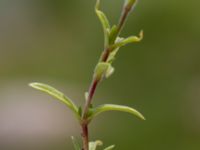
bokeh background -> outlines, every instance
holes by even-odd
[[[94,12],[95,0],[0,0],[0,149],[5,150],[67,150],[73,150],[70,135],[79,137],[80,133],[79,127],[71,112],[61,103],[46,95],[28,87],[28,83],[35,81],[47,83],[59,89],[80,104],[84,102],[84,93],[88,88],[92,72],[103,47],[103,35],[101,26]],[[122,36],[137,35],[142,28],[145,33],[145,38],[141,43],[133,44],[121,49],[114,64],[116,71],[112,77],[100,85],[95,97],[95,105],[106,103],[114,103],[132,106],[142,112],[148,120],[144,122],[127,114],[113,112],[102,115],[95,119],[90,126],[92,140],[100,139],[104,141],[104,145],[116,144],[116,150],[131,150],[135,149],[142,150],[200,150],[200,144],[200,19],[200,1],[164,0],[166,1],[154,0],[148,1],[140,0],[134,12],[130,15]],[[113,24],[117,22],[123,1],[117,0],[103,0],[102,5],[104,10]]]

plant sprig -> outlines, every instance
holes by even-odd
[[[74,146],[75,150],[96,150],[97,146],[101,146],[102,142],[98,140],[93,142],[89,142],[89,133],[88,126],[93,119],[100,114],[104,112],[111,111],[117,111],[126,112],[138,117],[143,120],[145,120],[144,116],[136,110],[130,107],[121,105],[111,104],[105,104],[95,107],[92,106],[93,101],[93,97],[95,93],[97,87],[100,82],[109,77],[113,74],[115,69],[112,65],[113,62],[117,53],[121,47],[131,43],[140,42],[143,38],[143,31],[140,32],[139,36],[131,36],[127,38],[122,38],[119,36],[122,30],[127,18],[129,14],[133,9],[137,1],[138,0],[126,0],[123,7],[121,16],[117,25],[111,26],[104,12],[100,10],[100,0],[97,0],[95,8],[95,11],[102,25],[104,33],[104,49],[96,66],[94,70],[93,76],[88,92],[85,93],[85,103],[83,107],[78,107],[72,100],[56,89],[48,85],[40,83],[30,83],[29,85],[34,88],[41,91],[46,93],[52,96],[58,100],[64,103],[75,115],[80,124],[82,131],[81,136],[82,134],[82,147],[73,136],[72,139]],[[103,149],[106,150],[111,150],[115,147],[113,145]]]

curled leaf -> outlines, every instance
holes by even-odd
[[[90,118],[90,120],[100,114],[104,112],[111,111],[117,111],[126,112],[138,117],[139,118],[143,120],[145,120],[144,116],[139,112],[136,110],[130,107],[121,105],[109,104],[103,104],[105,105],[101,105],[95,108],[94,107],[93,113]]]
[[[121,47],[128,44],[132,43],[139,42],[143,39],[143,32],[142,30],[139,34],[139,38],[138,36],[131,36],[122,40],[121,40],[117,42],[113,45],[114,48]]]
[[[52,96],[58,100],[64,103],[65,104],[74,112],[78,119],[80,119],[80,117],[78,113],[78,109],[76,105],[67,97],[61,92],[54,88],[46,84],[40,83],[31,83],[28,85],[35,89],[39,90],[48,94]]]

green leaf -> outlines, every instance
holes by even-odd
[[[115,25],[114,24],[110,31],[109,39],[109,43],[110,45],[114,44],[116,38],[118,34],[118,27]]]
[[[92,119],[98,115],[104,112],[111,111],[117,111],[126,112],[138,117],[139,118],[143,120],[145,120],[144,116],[139,112],[136,110],[130,107],[126,106],[111,104],[103,104],[105,105],[101,105],[95,108],[94,107],[93,113],[89,119],[91,120]]]
[[[82,109],[81,105],[78,109],[78,112],[79,116],[82,116]]]
[[[40,83],[31,83],[28,85],[35,89],[39,90],[48,94],[60,101],[67,105],[70,109],[74,112],[78,119],[80,119],[80,116],[79,115],[77,106],[67,97],[61,92],[54,88],[46,84]]]
[[[111,51],[109,56],[107,60],[107,62],[111,64],[114,60],[116,55],[119,50],[119,48],[127,44],[136,42],[140,42],[143,38],[143,31],[141,31],[139,35],[139,37],[136,36],[132,36],[125,39],[120,37],[117,37],[116,42],[115,40],[115,44],[112,45],[112,49],[111,50],[113,51]]]
[[[112,150],[115,146],[116,145],[112,145],[108,147],[103,150]]]
[[[140,42],[143,38],[143,31],[141,31],[139,35],[139,37],[135,36],[131,36],[125,39],[121,40],[117,42],[113,45],[114,48],[121,47],[130,43]]]
[[[74,147],[75,150],[81,150],[81,147],[77,140],[77,138],[76,140],[73,136],[71,137]]]
[[[105,29],[110,29],[110,25],[108,20],[105,14],[99,9],[100,7],[100,0],[97,0],[95,10],[96,11],[99,18],[102,24]]]
[[[110,65],[110,63],[105,62],[102,62],[98,63],[95,69],[94,78],[98,79],[96,80],[101,80],[101,79],[106,73]]]
[[[109,43],[109,39],[110,25],[108,20],[105,14],[99,9],[100,7],[100,0],[97,0],[96,4],[95,11],[102,25],[104,32],[105,45],[106,47]]]
[[[89,142],[89,150],[96,150],[97,146],[102,146],[104,144],[100,141],[98,140],[94,142]]]

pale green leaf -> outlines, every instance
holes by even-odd
[[[96,12],[105,30],[106,29],[110,29],[110,25],[108,20],[105,14],[99,9],[100,7],[100,0],[97,0],[96,6],[95,9]]]
[[[95,11],[102,25],[104,33],[105,46],[107,46],[109,43],[109,39],[110,25],[108,20],[105,14],[99,9],[100,5],[100,0],[97,0],[96,7],[95,6]]]
[[[89,143],[89,150],[96,150],[97,148],[97,146],[102,146],[103,145],[102,141],[96,140],[98,141],[90,142]]]
[[[76,105],[67,97],[61,92],[54,88],[46,84],[40,83],[31,83],[29,84],[31,87],[46,93],[50,95],[60,101],[67,105],[75,114],[78,118],[79,120],[80,118],[80,116],[78,114],[78,109]]]
[[[74,147],[75,150],[81,150],[81,147],[78,141],[77,142],[77,138],[76,140],[73,136],[71,137]]]
[[[115,146],[116,145],[112,145],[108,147],[103,150],[112,150]]]
[[[100,114],[104,112],[111,111],[117,111],[126,112],[138,117],[139,118],[143,120],[145,120],[144,116],[139,112],[136,110],[130,107],[121,105],[109,104],[103,104],[105,105],[101,105],[93,109],[93,113],[90,118],[90,120]]]
[[[104,76],[110,65],[110,63],[105,62],[102,62],[98,63],[95,69],[94,77],[98,80],[99,80]]]
[[[131,36],[122,40],[121,40],[117,42],[113,45],[114,48],[121,47],[128,44],[132,43],[139,42],[143,39],[143,31],[141,31],[138,38],[138,36]]]

